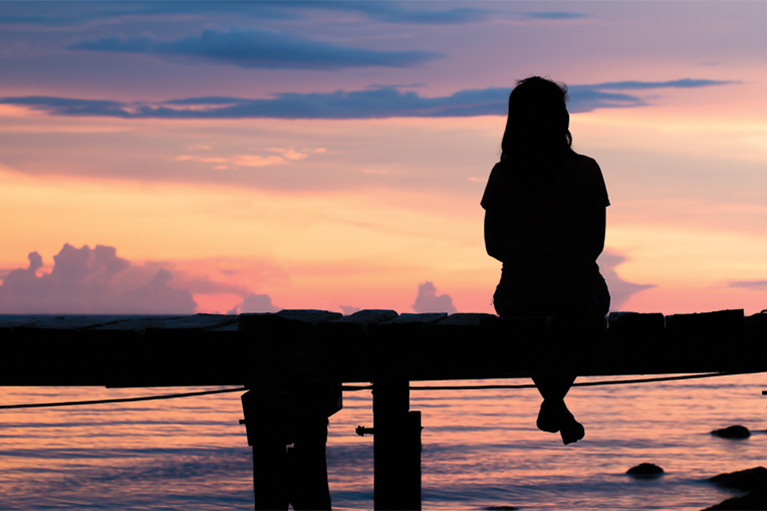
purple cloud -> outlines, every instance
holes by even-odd
[[[174,273],[174,280],[180,288],[182,287],[193,294],[204,294],[208,295],[227,294],[237,295],[244,298],[252,294],[251,290],[245,286],[233,285],[213,280],[209,276],[189,275],[181,271]]]
[[[530,12],[524,13],[525,17],[536,19],[560,20],[580,19],[590,17],[587,15],[582,13],[563,11],[548,11],[546,12]]]
[[[418,294],[412,307],[415,312],[419,313],[440,312],[455,313],[456,309],[453,304],[452,298],[448,294],[437,295],[437,290],[432,282],[428,281],[418,285]]]
[[[413,3],[405,4],[409,8],[403,8],[401,4],[393,2],[350,2],[324,1],[299,4],[303,7],[332,10],[353,11],[359,12],[369,18],[390,23],[407,24],[417,24],[450,25],[463,24],[483,21],[498,15],[498,11],[465,7],[446,9],[410,9],[415,5],[421,6],[429,4],[423,3]]]
[[[228,312],[228,314],[253,313],[277,312],[281,309],[274,305],[270,296],[266,294],[258,294],[252,293],[244,298],[243,302]]]
[[[728,287],[735,288],[744,288],[756,290],[767,290],[767,280],[756,280],[754,281],[732,281],[728,283]]]
[[[362,310],[358,307],[347,305],[341,305],[339,306],[345,316],[351,315],[352,314],[360,310]]]
[[[111,37],[95,40],[85,40],[72,45],[68,49],[106,52],[137,53],[184,59],[188,63],[204,62],[230,65],[246,68],[279,69],[312,69],[335,70],[350,68],[374,66],[393,67],[411,67],[439,58],[444,55],[427,51],[404,51],[374,50],[343,46],[310,39],[288,33],[257,29],[232,29],[224,30],[206,29],[200,35],[171,40],[158,40],[148,36],[125,37]]]
[[[155,268],[150,274],[143,268],[137,268],[127,260],[116,256],[116,248],[98,245],[93,250],[86,245],[78,249],[66,243],[59,253],[54,258],[54,267],[50,273],[39,272],[43,266],[42,258],[36,251],[29,254],[29,266],[25,269],[17,269],[8,273],[0,286],[0,313],[13,314],[194,314],[197,304],[188,290],[177,289],[168,285],[174,276],[165,268]]]
[[[413,91],[404,91],[392,86],[380,86],[351,92],[341,90],[328,93],[278,93],[267,99],[248,99],[218,96],[186,98],[157,102],[127,102],[36,96],[0,98],[0,103],[24,106],[53,115],[134,118],[200,119],[278,118],[283,119],[365,119],[403,117],[466,117],[490,115],[506,116],[509,88],[492,88],[463,90],[447,96],[437,97],[424,97]],[[570,112],[586,112],[601,108],[625,108],[645,106],[649,103],[639,95],[626,93],[627,90],[640,91],[664,88],[697,88],[739,83],[731,81],[681,79],[663,82],[645,82],[629,81],[569,86]]]
[[[653,284],[636,284],[624,280],[616,273],[616,268],[627,260],[625,256],[614,253],[606,249],[598,259],[600,270],[608,286],[611,297],[611,310],[616,311],[635,294],[647,289],[657,287]]]
[[[208,19],[236,15],[238,20],[247,19],[252,21],[308,19],[308,11],[319,10],[357,13],[367,19],[388,23],[407,24],[457,25],[484,21],[500,15],[500,11],[467,7],[443,9],[438,3],[431,3],[427,9],[413,9],[414,5],[428,5],[422,4],[387,2],[355,2],[322,0],[324,1],[272,2],[100,2],[84,7],[70,4],[58,5],[52,3],[43,11],[35,4],[28,5],[24,2],[17,2],[9,5],[0,16],[0,24],[17,25],[66,26],[78,25],[101,20],[118,20],[124,17],[177,15]]]

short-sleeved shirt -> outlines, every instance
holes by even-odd
[[[503,215],[505,222],[502,257],[503,267],[502,281],[522,294],[541,294],[552,293],[574,296],[589,292],[600,277],[594,247],[604,240],[594,240],[595,233],[599,232],[592,223],[601,218],[609,200],[602,172],[594,159],[571,152],[557,164],[541,170],[518,168],[506,159],[497,163],[492,170],[481,203],[485,210]]]

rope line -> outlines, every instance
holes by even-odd
[[[248,389],[243,386],[238,388],[233,388],[194,392],[148,396],[96,400],[55,402],[26,404],[0,405],[1,410],[13,409],[55,407],[61,407],[118,403],[172,399],[199,396],[246,391]]]
[[[734,375],[754,374],[766,371],[746,371],[744,372],[724,372],[702,373],[683,375],[658,377],[618,380],[608,380],[588,382],[576,382],[571,386],[576,387],[601,386],[646,383],[698,379]],[[484,390],[507,389],[522,389],[535,388],[535,384],[504,384],[500,385],[449,385],[439,386],[411,385],[408,389],[417,391],[424,390]],[[342,390],[349,391],[371,390],[375,387],[372,385],[365,385],[363,386],[342,386]]]
[[[122,398],[96,400],[55,402],[24,404],[0,405],[0,410],[35,408],[80,406],[173,399],[209,395],[248,391],[246,387],[231,388],[193,392]],[[620,380],[609,380],[586,382],[577,382],[572,385],[575,387],[602,386],[647,383],[699,379],[735,375],[762,373],[766,371],[746,371],[744,372],[719,372],[657,377]],[[413,385],[408,388],[417,391],[424,390],[485,390],[508,389],[522,389],[535,388],[535,384],[508,384],[504,385],[455,385],[433,386]],[[342,385],[341,390],[346,391],[372,390],[374,385]]]

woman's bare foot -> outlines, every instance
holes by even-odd
[[[546,432],[554,433],[559,432],[565,445],[575,442],[584,438],[585,434],[585,428],[578,422],[567,408],[563,400],[549,399],[544,399],[541,405],[536,424],[539,429]]]
[[[548,400],[544,399],[541,405],[536,424],[539,429],[546,432],[555,433],[559,433],[563,417],[563,412],[566,408],[563,401],[559,400]]]
[[[566,445],[576,442],[584,438],[585,432],[583,425],[576,421],[572,414],[568,410],[567,415],[570,416],[562,422],[560,426],[560,433],[563,443]]]

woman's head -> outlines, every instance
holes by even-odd
[[[502,159],[510,158],[514,155],[540,157],[553,156],[571,148],[572,138],[569,129],[569,115],[566,108],[567,97],[567,87],[537,76],[533,76],[519,81],[510,94],[508,116],[502,143]]]

